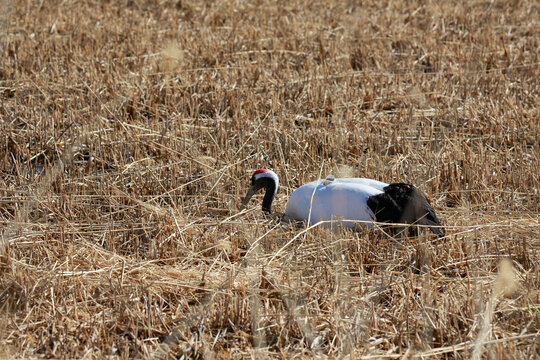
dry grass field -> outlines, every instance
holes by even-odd
[[[370,359],[419,358],[532,359],[540,357],[540,92],[540,4],[536,1],[288,1],[150,1],[0,0],[0,357],[5,358],[329,358]],[[414,183],[428,195],[447,231],[443,239],[426,232],[415,238],[393,238],[378,231],[354,232],[284,224],[261,214],[259,193],[242,212],[239,207],[254,169],[271,168],[280,176],[281,186],[274,208],[283,212],[290,193],[301,184],[327,175],[368,177],[384,181]]]

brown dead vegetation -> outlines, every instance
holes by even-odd
[[[0,357],[93,358],[111,357],[190,358],[470,358],[530,359],[540,356],[539,200],[540,77],[538,3],[533,1],[363,1],[206,1],[3,1],[0,18],[0,220],[2,224],[0,256]],[[283,209],[289,194],[302,183],[332,173],[414,183],[429,195],[448,233],[442,240],[425,234],[416,239],[393,239],[382,234],[293,227],[263,218],[259,204],[240,214],[239,205],[253,170],[262,166],[273,169],[282,178],[276,208]]]

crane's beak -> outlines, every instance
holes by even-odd
[[[251,198],[255,193],[255,192],[259,189],[254,186],[251,186],[248,190],[248,191],[246,195],[242,201],[242,205],[240,209],[241,210],[243,210]]]

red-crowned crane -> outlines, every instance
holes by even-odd
[[[429,226],[432,232],[441,237],[445,235],[433,208],[424,194],[414,186],[402,183],[387,184],[379,181],[365,178],[335,178],[330,174],[326,179],[322,179],[305,184],[294,191],[288,201],[284,217],[295,220],[308,221],[313,224],[322,221],[337,222],[345,227],[359,229],[371,222],[379,222],[399,224],[412,224]],[[253,195],[261,188],[266,189],[262,204],[262,211],[272,214],[272,204],[275,198],[279,185],[279,178],[273,171],[261,168],[255,171],[251,178],[251,185],[242,203],[244,207]]]

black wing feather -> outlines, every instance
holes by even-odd
[[[430,226],[431,231],[440,237],[444,236],[443,230],[440,226],[440,222],[434,210],[425,195],[418,189],[412,185],[401,183],[394,183],[384,187],[384,193],[372,196],[368,199],[367,204],[373,212],[378,222],[401,223],[425,225]]]

